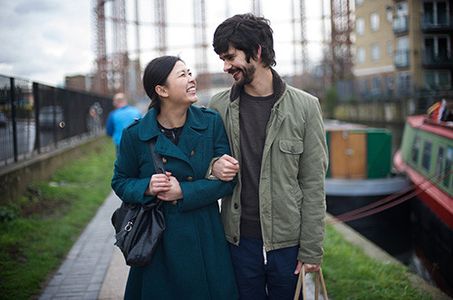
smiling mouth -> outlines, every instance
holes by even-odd
[[[194,86],[191,87],[186,90],[186,92],[191,93],[196,93],[196,87]]]
[[[237,78],[241,72],[242,71],[237,69],[231,72],[229,72],[236,81],[237,79]]]

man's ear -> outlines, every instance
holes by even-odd
[[[158,95],[163,98],[168,97],[168,93],[166,88],[165,87],[165,86],[160,85],[156,85],[155,90]]]
[[[257,55],[257,60],[259,61],[261,59],[262,49],[261,45],[258,45],[257,52],[256,57]]]

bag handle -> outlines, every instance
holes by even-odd
[[[149,145],[150,150],[154,163],[156,169],[156,173],[165,173],[165,169],[163,163],[161,155],[155,152],[155,148],[156,138],[155,140],[154,138],[150,140]]]
[[[322,290],[322,295],[324,298],[324,300],[328,300],[328,297],[326,287],[321,268],[319,268],[319,271],[315,272],[315,300],[318,300],[319,295],[320,291],[319,290],[321,284]],[[294,297],[294,300],[299,300],[301,289],[302,287],[303,299],[307,300],[305,280],[305,265],[302,265],[301,271],[300,272],[298,278],[296,289]]]

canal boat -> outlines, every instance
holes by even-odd
[[[329,166],[326,178],[326,199],[328,212],[344,221],[350,226],[380,247],[399,259],[403,260],[410,248],[410,206],[405,202],[394,205],[400,199],[402,194],[409,189],[410,185],[408,180],[403,176],[396,174],[392,168],[392,132],[384,128],[374,128],[363,125],[347,123],[331,120],[325,120],[326,136],[329,152]],[[379,209],[385,205],[387,209]]]
[[[398,171],[404,172],[414,185],[416,190],[412,211],[412,226],[415,251],[436,284],[450,295],[453,295],[453,184],[452,180],[453,148],[453,122],[449,119],[442,119],[439,115],[439,109],[435,109],[430,115],[419,115],[407,117],[401,147],[394,156],[394,165]]]

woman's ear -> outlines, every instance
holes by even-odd
[[[165,86],[160,85],[156,85],[155,90],[158,95],[163,98],[168,97],[168,93],[166,88],[165,87]]]

